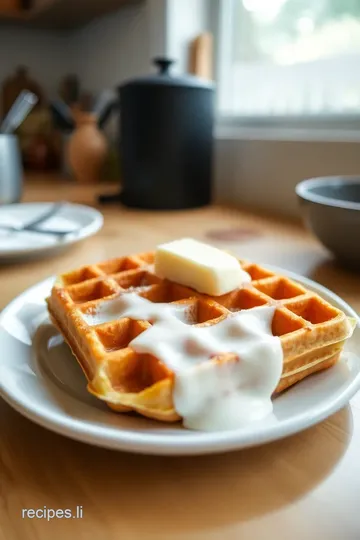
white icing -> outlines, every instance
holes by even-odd
[[[174,394],[174,406],[179,415],[183,417],[185,427],[209,431],[234,429],[260,419],[271,413],[272,407],[271,397],[280,379],[283,365],[283,354],[280,339],[272,335],[271,327],[275,306],[262,306],[231,314],[226,318],[211,326],[197,327],[189,324],[189,314],[184,306],[173,304],[155,304],[130,292],[103,303],[95,314],[83,316],[89,324],[98,324],[125,317],[141,320],[150,320],[153,324],[149,329],[139,335],[129,344],[135,351],[155,355],[175,373]],[[220,363],[209,360],[214,356],[223,353],[232,353],[237,356],[236,361]]]
[[[162,319],[171,319],[175,317],[181,319],[185,322],[191,323],[191,308],[187,305],[163,303],[154,303],[134,293],[130,292],[119,295],[115,298],[101,302],[98,306],[95,312],[88,312],[83,314],[84,321],[90,326],[99,325],[123,318],[131,318],[135,320],[139,320],[156,321]]]

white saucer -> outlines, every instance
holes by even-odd
[[[26,203],[0,206],[0,263],[18,259],[29,258],[53,254],[55,251],[59,251],[96,233],[103,226],[103,218],[100,212],[90,207],[82,205],[67,203],[53,216],[38,226],[39,229],[69,231],[69,233],[62,237],[51,235],[38,234],[30,231],[10,232],[1,229],[1,224],[17,226],[31,221],[51,209],[53,203]]]
[[[308,378],[274,400],[274,411],[273,415],[244,429],[227,432],[204,433],[187,430],[178,425],[167,425],[130,415],[119,415],[109,411],[106,406],[87,393],[83,374],[58,332],[49,324],[44,299],[50,291],[53,279],[51,278],[26,291],[11,303],[0,315],[0,395],[20,413],[41,425],[61,434],[95,445],[121,450],[152,454],[183,455],[223,452],[252,446],[272,441],[298,432],[323,420],[344,406],[360,387],[360,327],[356,329],[340,362],[333,368]],[[277,272],[287,275],[315,291],[353,317],[358,317],[349,306],[332,292],[310,280],[289,272],[274,268]]]

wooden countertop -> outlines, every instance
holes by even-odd
[[[64,538],[122,540],[142,539],[243,540],[273,539],[296,540],[358,540],[360,536],[359,502],[360,496],[360,393],[348,406],[321,424],[295,436],[258,448],[222,455],[191,458],[161,458],[112,452],[78,443],[40,428],[22,417],[0,399],[0,540],[59,540]],[[189,235],[235,251],[242,257],[278,265],[311,277],[333,290],[360,312],[360,276],[337,267],[317,242],[298,224],[230,209],[216,207],[182,212],[154,212],[131,211],[117,206],[101,207],[105,217],[105,225],[100,233],[54,258],[0,267],[1,292],[0,309],[23,290],[48,276],[85,263],[127,253],[152,249],[156,244],[176,237]],[[105,190],[107,186],[86,187],[50,181],[29,181],[25,193],[25,201],[65,199],[95,205],[94,193]],[[25,508],[72,508],[83,505],[83,518],[76,520],[55,519],[49,522],[41,519],[22,519],[21,510]],[[234,241],[214,241],[217,237],[232,234]]]

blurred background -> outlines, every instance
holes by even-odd
[[[294,192],[295,183],[306,177],[334,174],[357,174],[359,169],[360,53],[360,3],[356,0],[0,0],[0,61],[1,115],[3,119],[20,92],[26,88],[38,97],[38,104],[18,130],[23,162],[29,179],[33,174],[54,173],[46,178],[55,182],[57,178],[75,178],[67,150],[69,142],[83,117],[79,113],[101,116],[96,128],[106,139],[106,154],[101,165],[101,173],[91,181],[121,180],[122,158],[119,143],[119,111],[116,88],[134,78],[154,72],[153,58],[159,56],[174,59],[173,74],[178,76],[190,73],[216,83],[214,185],[214,198],[220,202],[245,205],[288,215],[299,213]]]
[[[358,58],[360,51],[360,2],[353,0],[237,0],[223,4],[229,12],[229,21],[224,23],[224,40],[226,27],[231,33],[232,46],[229,61],[231,68],[227,75],[228,94],[223,101],[221,109],[225,112],[246,115],[307,115],[314,116],[356,114],[360,106]]]

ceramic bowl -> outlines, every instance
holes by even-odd
[[[296,192],[301,202],[305,221],[307,225],[324,245],[344,264],[360,270],[360,177],[337,176],[339,177],[323,177],[304,180],[296,186]]]

